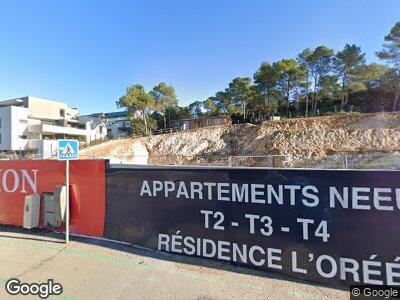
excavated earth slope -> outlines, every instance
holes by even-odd
[[[229,156],[284,155],[286,164],[293,167],[337,167],[341,165],[343,154],[348,154],[349,164],[357,162],[360,166],[396,168],[396,164],[400,165],[400,157],[397,151],[400,150],[400,113],[380,113],[378,114],[346,114],[326,117],[290,119],[278,121],[264,122],[259,125],[244,124],[236,125],[214,126],[161,135],[133,139],[129,138],[109,141],[86,149],[82,151],[82,158],[108,158],[115,161],[138,163],[163,164],[214,164],[225,165],[231,162]],[[377,166],[373,165],[377,160],[381,161]]]

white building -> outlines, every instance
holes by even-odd
[[[87,133],[87,137],[86,142],[90,144],[92,142],[96,140],[102,140],[106,138],[107,136],[107,130],[106,123],[102,118],[94,117],[82,116],[78,116],[78,120],[84,123],[86,123]]]
[[[131,124],[127,116],[127,112],[125,111],[120,111],[122,112],[99,113],[92,114],[86,117],[96,118],[100,118],[104,120],[105,120],[107,131],[108,136],[113,137],[120,137],[129,136],[130,128]]]
[[[78,115],[78,110],[75,108],[70,108],[64,103],[28,96],[0,102],[0,150],[7,151],[29,151],[36,152],[44,159],[56,154],[56,145],[57,139],[68,138],[76,139],[83,143],[87,143],[95,138],[104,138],[106,134],[105,129],[103,134],[93,136],[93,131],[100,130],[101,124],[97,124],[93,130],[90,122],[79,120]]]

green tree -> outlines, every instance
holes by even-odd
[[[392,110],[395,111],[397,110],[398,102],[400,95],[400,21],[394,25],[389,34],[384,37],[385,42],[381,51],[377,52],[378,57],[382,60],[386,61],[389,65],[393,67],[394,72],[392,78],[393,83],[395,92],[392,106]]]
[[[230,98],[230,104],[231,110],[228,114],[236,113],[238,108],[241,110],[243,115],[243,119],[246,119],[246,109],[252,97],[251,78],[247,77],[236,77],[230,82],[226,91],[227,94]],[[234,111],[231,111],[233,107]]]
[[[259,68],[255,73],[253,77],[255,85],[255,89],[259,96],[256,95],[253,100],[252,106],[254,110],[255,109],[260,106],[260,100],[263,105],[263,111],[265,111],[266,117],[271,117],[277,112],[278,102],[281,97],[281,95],[277,88],[278,81],[280,75],[276,67],[267,62],[263,62]]]
[[[147,115],[150,109],[154,107],[154,100],[152,96],[145,91],[143,86],[138,84],[134,84],[127,88],[125,94],[117,101],[117,105],[119,108],[123,108],[127,109],[129,118],[132,124],[134,124],[136,119],[138,115],[143,118],[144,128],[144,132],[147,133],[149,132],[149,128],[147,122]]]
[[[165,129],[167,125],[166,116],[168,110],[177,106],[178,102],[174,87],[172,85],[168,85],[164,82],[161,82],[153,88],[150,92],[154,99],[155,105],[155,109],[161,113],[163,117],[164,123],[164,127]]]
[[[218,91],[213,97],[209,97],[204,104],[204,105],[211,115],[219,115],[221,114],[228,115],[234,111],[234,107],[232,101],[229,94],[225,91]]]
[[[199,101],[195,101],[190,104],[189,104],[188,108],[190,112],[191,116],[195,117],[199,117],[203,116],[203,102]]]
[[[178,107],[171,108],[170,111],[170,116],[171,120],[175,120],[191,118],[192,116],[189,108],[188,107],[184,107],[176,106]]]
[[[296,88],[300,87],[304,87],[306,80],[306,72],[304,68],[300,65],[299,65],[295,59],[284,59],[274,63],[273,66],[277,71],[279,75],[277,85],[278,89],[284,97],[286,104],[286,116],[289,117],[290,104],[292,100],[295,100],[294,96],[296,91]]]
[[[359,70],[365,63],[365,55],[362,51],[361,48],[353,44],[352,45],[346,44],[343,50],[339,51],[336,55],[334,59],[334,64],[337,74],[340,79],[341,83],[341,104],[340,109],[343,110],[344,106],[348,103],[349,87],[354,81],[353,80],[356,76]]]
[[[310,74],[313,79],[313,92],[312,111],[314,115],[317,109],[318,101],[318,94],[321,87],[320,79],[328,74],[332,69],[332,61],[334,54],[334,50],[325,46],[317,46],[314,50],[310,56],[309,59],[310,70]]]
[[[351,92],[363,90],[364,91],[368,90],[368,88],[375,88],[383,85],[384,81],[387,79],[387,73],[390,72],[390,68],[384,65],[379,64],[375,63],[370,64],[366,65],[360,67],[355,74],[353,81],[349,88]]]
[[[325,75],[319,78],[319,94],[321,98],[329,100],[335,99],[339,94],[340,92],[340,86],[338,83],[338,78],[334,75]]]
[[[215,104],[216,100],[214,96],[207,98],[203,103],[203,105],[206,110],[206,114],[209,116],[215,116],[219,114],[220,114],[220,112],[218,108]]]
[[[150,117],[146,118],[146,123],[144,119],[139,119],[133,115],[132,117],[128,112],[128,117],[131,123],[130,131],[132,135],[141,135],[145,133],[149,133],[156,129],[157,129],[157,121],[152,117]]]
[[[310,79],[312,68],[312,56],[313,52],[311,49],[307,48],[301,52],[297,57],[297,62],[298,62],[300,66],[302,66],[305,72],[305,76],[306,82],[305,80],[304,87],[305,109],[304,113],[306,118],[308,116],[309,106],[309,97]]]

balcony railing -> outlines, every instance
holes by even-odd
[[[43,134],[60,134],[79,135],[83,136],[87,135],[87,133],[86,129],[82,129],[71,127],[66,127],[53,125],[43,124],[40,124],[36,125],[30,125],[28,129],[29,132]]]

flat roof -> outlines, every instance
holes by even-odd
[[[8,100],[0,101],[0,106],[19,106],[23,105],[24,101],[22,99],[18,98],[14,99],[12,99]]]
[[[94,113],[87,116],[96,117],[98,117],[102,115],[104,115],[109,118],[124,117],[128,116],[127,115],[127,111],[121,111],[119,112],[100,113]]]

